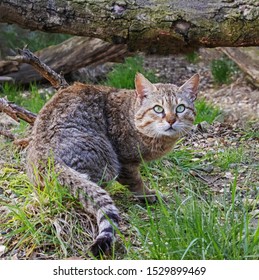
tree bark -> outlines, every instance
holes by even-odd
[[[126,45],[122,44],[118,45],[114,45],[99,39],[93,38],[77,37],[73,37],[60,44],[46,48],[34,53],[40,60],[42,62],[46,64],[57,73],[61,73],[65,75],[82,67],[100,64],[106,62],[122,60],[128,53]],[[12,79],[14,82],[18,82],[23,84],[27,84],[34,81],[42,80],[44,78],[32,66],[24,63],[20,63],[16,61],[0,61],[0,74],[3,80],[8,77]]]
[[[259,12],[257,0],[184,0],[171,0],[167,1],[155,0],[112,0],[68,0],[64,1],[42,0],[31,1],[27,0],[2,0],[0,4],[0,22],[15,23],[25,28],[50,32],[57,32],[99,38],[115,43],[126,43],[131,51],[141,50],[146,52],[167,54],[184,50],[189,50],[201,46],[206,47],[229,46],[254,46],[259,45]]]

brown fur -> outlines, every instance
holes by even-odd
[[[96,217],[100,232],[91,248],[93,255],[108,251],[114,238],[114,227],[118,227],[119,213],[108,193],[101,187],[108,181],[115,179],[126,186],[137,195],[147,196],[151,201],[155,199],[154,192],[145,187],[139,172],[139,166],[143,160],[150,161],[161,157],[170,151],[177,140],[190,129],[195,116],[193,103],[196,97],[199,78],[196,74],[180,88],[170,84],[151,84],[142,74],[136,74],[136,90],[119,90],[109,87],[89,85],[77,83],[65,89],[58,91],[39,113],[33,128],[33,137],[28,150],[28,174],[32,181],[36,183],[35,169],[42,177],[46,169],[46,164],[48,157],[54,157],[55,167],[60,183],[68,187],[73,195],[77,196],[86,210],[92,212]],[[180,114],[176,113],[177,104],[185,104],[185,111]],[[161,114],[155,112],[154,106],[161,106],[163,111]]]

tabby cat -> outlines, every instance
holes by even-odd
[[[90,248],[92,253],[96,256],[109,251],[114,240],[114,228],[118,226],[120,217],[117,209],[108,193],[104,190],[105,182],[115,179],[122,184],[127,186],[135,195],[147,197],[151,201],[156,199],[155,192],[144,186],[139,170],[142,160],[148,161],[160,158],[171,150],[176,141],[188,131],[192,126],[195,116],[194,102],[196,98],[200,75],[196,74],[180,87],[170,84],[153,84],[145,78],[142,74],[138,73],[135,78],[135,90],[114,89],[110,87],[90,85],[78,83],[58,91],[42,109],[38,115],[33,128],[32,137],[28,150],[28,160],[27,169],[29,178],[35,183],[44,173],[47,163],[48,157],[54,157],[55,170],[58,175],[58,179],[61,184],[69,188],[70,192],[79,199],[86,211],[93,213],[97,221],[99,233]]]

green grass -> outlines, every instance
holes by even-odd
[[[211,62],[211,72],[214,80],[216,84],[226,84],[230,83],[232,75],[237,71],[237,68],[233,62],[233,61],[230,60],[224,57],[220,59],[216,59]]]
[[[135,229],[137,238],[141,241],[141,246],[137,248],[130,248],[128,258],[133,259],[259,259],[259,227],[254,227],[253,222],[254,218],[252,212],[238,188],[237,172],[229,187],[225,187],[224,192],[219,195],[213,194],[208,187],[192,177],[188,171],[196,169],[202,162],[208,160],[207,155],[198,162],[192,161],[192,152],[183,148],[168,155],[165,159],[143,166],[142,175],[152,188],[162,190],[167,196],[166,202],[160,198],[158,204],[145,206],[134,205],[130,206],[130,220]],[[223,161],[214,162],[214,165],[224,171],[230,168],[230,164],[237,158],[232,149],[228,149]],[[237,160],[245,156],[241,148],[238,152],[240,156]],[[258,202],[259,198],[258,192],[254,200]],[[256,202],[252,208],[256,210]],[[250,198],[248,190],[246,196]]]
[[[143,58],[139,56],[135,56],[137,57],[130,57],[126,58],[124,63],[116,65],[111,72],[108,73],[106,82],[105,84],[112,87],[119,88],[133,89],[136,87],[135,86],[134,82],[136,73],[139,72],[143,74],[149,80],[154,83],[158,81],[156,77],[152,71],[148,71],[143,68]]]
[[[29,86],[28,90],[26,90],[22,87],[17,85],[7,83],[3,83],[3,91],[4,92],[0,93],[0,97],[4,97],[6,96],[9,101],[13,102],[18,105],[23,107],[28,110],[34,113],[38,113],[40,110],[51,96],[48,94],[40,94],[38,88],[38,87],[35,83],[31,83]],[[25,133],[28,126],[30,126],[26,122],[21,120],[20,123],[19,127],[16,128],[15,131],[16,132],[23,134]]]
[[[79,251],[82,255],[86,255],[87,249],[80,242],[87,244],[92,240],[92,236],[82,228],[87,228],[87,224],[90,220],[82,210],[78,202],[71,195],[66,188],[58,184],[56,175],[52,170],[51,164],[49,164],[48,172],[44,182],[44,188],[40,186],[35,186],[30,183],[24,171],[14,166],[6,166],[0,170],[0,185],[4,184],[8,180],[8,189],[4,188],[4,192],[0,197],[1,204],[5,207],[7,213],[0,215],[0,231],[3,233],[2,238],[11,255],[18,251],[22,254],[21,258],[32,258],[38,254],[43,258],[64,258],[69,255],[77,255]],[[11,191],[15,199],[7,195]],[[74,251],[78,248],[77,252]]]
[[[242,163],[244,156],[244,148],[242,147],[238,147],[240,148],[230,148],[220,152],[217,154],[216,161],[217,165],[223,170],[227,170],[228,169],[234,164],[235,166],[241,163]]]
[[[185,55],[186,60],[190,63],[193,63],[194,64],[198,62],[199,58],[199,54],[197,52],[193,51],[188,53]]]
[[[165,203],[161,200],[158,205],[145,208],[134,207],[132,211],[132,223],[136,228],[138,237],[141,242],[141,248],[137,250],[132,250],[131,254],[128,258],[139,259],[259,259],[259,228],[255,229],[251,226],[252,215],[249,214],[246,204],[240,204],[236,208],[235,203],[241,201],[235,192],[235,181],[232,184],[232,201],[223,200],[219,203],[214,202],[212,197],[206,197],[198,192],[191,189],[189,183],[182,187],[185,189],[180,193],[174,190],[173,203]],[[143,216],[145,216],[145,222],[143,222]]]
[[[192,160],[197,152],[179,142],[175,150],[164,158],[155,162],[143,164],[141,171],[143,179],[151,188],[156,189],[166,195],[165,202],[160,196],[158,203],[153,205],[147,205],[139,203],[132,199],[131,195],[126,189],[114,181],[107,187],[121,211],[123,233],[118,233],[119,241],[115,250],[110,258],[117,259],[259,259],[259,227],[252,226],[253,216],[252,211],[256,209],[259,198],[258,191],[255,196],[253,205],[247,204],[246,200],[250,198],[250,189],[245,193],[241,191],[238,179],[241,163],[249,161],[249,156],[242,147],[236,150],[229,148],[213,154],[207,153],[197,160]],[[87,248],[92,241],[92,223],[90,217],[85,214],[77,201],[70,195],[66,189],[59,185],[50,161],[44,188],[32,185],[28,180],[25,174],[22,157],[18,156],[18,150],[14,154],[12,144],[8,143],[1,148],[0,152],[10,154],[5,158],[13,164],[7,164],[2,167],[0,173],[0,184],[2,191],[0,197],[1,205],[6,206],[6,213],[0,212],[0,230],[3,243],[9,249],[9,255],[19,252],[22,258],[31,258],[38,255],[44,258],[63,258],[73,256],[80,256],[84,258],[89,258]],[[229,186],[225,185],[224,191],[219,195],[212,193],[209,187],[201,181],[191,175],[191,171],[208,164],[213,164],[216,170],[215,177],[229,170],[235,175]],[[237,164],[234,169],[230,166],[233,162]],[[126,252],[119,248],[124,247]],[[127,229],[125,233],[125,224]]]
[[[26,92],[24,88],[23,88],[19,86],[7,83],[4,83],[3,88],[3,92],[1,95],[1,97],[7,96],[8,100],[17,104],[35,113],[38,113],[39,111],[50,97],[49,95],[44,95],[39,93],[38,88],[38,87],[35,83],[31,83],[28,90]]]
[[[212,124],[214,120],[218,118],[222,113],[219,107],[215,106],[208,102],[203,98],[204,99],[200,99],[195,102],[195,105],[197,113],[195,120],[195,124],[200,123],[203,121],[205,121],[209,123],[210,124]]]
[[[16,48],[22,48],[27,45],[29,49],[33,52],[45,48],[49,46],[58,44],[72,37],[70,36],[72,35],[64,34],[49,33],[38,31],[31,31],[23,29],[16,25],[0,24],[1,41],[2,40],[0,48],[0,56],[5,57],[7,49],[11,49],[16,50]]]

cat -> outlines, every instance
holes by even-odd
[[[89,249],[95,257],[109,252],[115,239],[115,229],[118,225],[120,218],[119,213],[113,201],[104,188],[106,182],[116,179],[120,183],[127,186],[135,195],[145,197],[152,202],[156,200],[155,191],[149,189],[144,185],[140,175],[139,168],[142,161],[150,161],[160,158],[170,151],[178,139],[191,129],[195,116],[194,102],[197,96],[199,80],[199,75],[195,74],[180,87],[172,84],[153,84],[141,74],[137,73],[135,79],[135,90],[116,89],[109,87],[77,83],[59,91],[46,103],[37,116],[32,133],[32,139],[28,147],[27,166],[27,172],[31,181],[36,183],[38,178],[42,177],[46,168],[48,157],[54,157],[55,171],[61,184],[69,188],[70,192],[79,199],[85,210],[92,213],[96,218],[99,233]]]

